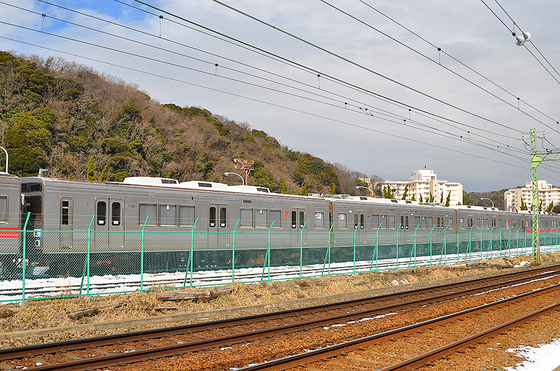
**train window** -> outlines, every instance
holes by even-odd
[[[195,207],[193,206],[179,206],[179,226],[193,226],[195,221]]]
[[[220,227],[226,227],[227,221],[227,208],[225,207],[220,207]]]
[[[147,226],[157,226],[157,204],[149,204],[139,203],[139,219],[138,221],[139,225],[144,225],[145,222]],[[147,220],[146,222],[146,218],[148,218]]]
[[[315,212],[315,228],[324,228],[324,212]]]
[[[434,225],[433,217],[428,217],[426,218],[427,222],[427,227],[428,229],[432,229]]]
[[[387,219],[387,228],[390,229],[395,229],[396,227],[396,219],[395,215],[389,215]]]
[[[22,193],[39,192],[43,191],[42,190],[42,183],[25,183],[21,185]]]
[[[217,214],[215,206],[211,206],[209,209],[209,227],[215,227],[216,225]]]
[[[299,214],[299,227],[302,228],[304,227],[305,219],[305,215],[304,211],[300,211]]]
[[[105,201],[98,201],[96,215],[97,213],[97,225],[106,225],[106,220],[107,206]]]
[[[448,223],[449,229],[454,229],[454,218],[450,217],[448,219]]]
[[[1,223],[5,223],[7,222],[8,212],[8,207],[7,196],[0,196],[0,221]]]
[[[421,219],[420,216],[414,216],[414,228],[419,228],[421,223]]]
[[[61,225],[69,225],[69,201],[67,200],[62,200],[61,203]]]
[[[295,210],[291,212],[291,228],[294,229],[297,227],[297,213]]]
[[[379,227],[380,220],[379,215],[372,215],[372,228],[376,229],[380,228]]]
[[[119,202],[112,202],[111,207],[111,222],[113,226],[119,226],[121,223],[121,203]]]
[[[270,210],[270,222],[274,229],[275,228],[281,228],[281,210]],[[274,222],[273,224],[271,223]]]
[[[255,209],[255,227],[260,228],[266,228],[267,226],[267,218],[268,210],[266,209]]]
[[[387,215],[380,215],[380,226],[385,229],[389,228],[387,219]]]
[[[356,213],[354,215],[354,229],[356,229],[359,223],[359,215],[360,214]]]
[[[360,214],[360,229],[364,229],[365,227],[365,219],[364,214]]]
[[[240,209],[240,226],[243,227],[253,227],[253,209]]]
[[[159,225],[162,226],[176,226],[177,222],[177,205],[160,204],[159,209],[160,210],[159,215]]]
[[[338,228],[347,228],[347,217],[346,213],[338,213]]]

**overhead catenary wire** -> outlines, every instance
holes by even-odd
[[[389,20],[426,43],[443,54],[491,84],[510,96],[515,99],[518,99],[530,108],[556,123],[558,120],[552,117],[528,102],[522,99],[517,95],[508,90],[460,60],[424,37],[410,29],[378,9],[370,4],[363,0],[358,0],[358,1],[379,14]],[[505,103],[517,109],[536,121],[555,131],[560,132],[559,128],[554,128],[528,114],[528,113],[523,110],[518,108],[508,102]]]
[[[540,51],[532,40],[530,40],[530,41],[533,46],[541,56],[556,73],[556,74],[560,76],[560,74],[556,69],[549,61]],[[494,0],[497,4],[513,23],[519,28],[522,33],[523,31],[504,8],[498,1],[499,0]]]
[[[320,115],[263,100],[213,88],[179,79],[134,68],[77,54],[19,40],[0,35],[0,39],[3,39],[24,44],[35,47],[44,49],[78,58],[92,61],[152,76],[216,92],[259,103],[268,105],[298,113],[345,125],[350,126],[388,136],[428,146],[437,148],[471,157],[482,159],[499,164],[522,169],[525,167],[513,164],[469,152],[460,151],[456,149],[450,148],[435,144],[421,141],[416,138],[410,138],[400,135],[383,131],[366,126],[344,121],[330,117]],[[486,148],[486,149],[499,152],[494,148]],[[510,157],[515,158],[514,156],[509,155]]]
[[[331,79],[331,80],[344,85],[360,91],[364,92],[384,101],[393,103],[410,108],[414,108],[416,111],[424,113],[436,117],[461,125],[465,126],[470,129],[483,131],[488,133],[493,134],[491,131],[479,128],[454,120],[437,115],[431,112],[426,111],[406,104],[397,100],[392,99],[388,97],[366,90],[354,85],[349,84],[345,81],[338,79]],[[207,30],[210,30],[220,35],[224,35],[208,28],[187,20],[187,22],[194,24]],[[131,6],[119,0],[114,0],[124,5]],[[284,60],[290,63],[296,63],[292,61],[284,58]],[[44,3],[51,4],[44,0],[38,0]],[[159,15],[153,13],[148,13],[157,16],[159,20]],[[310,70],[309,67],[305,67],[307,72]],[[271,53],[275,60],[277,56]],[[207,63],[214,65],[214,63],[208,61]],[[310,69],[311,71],[316,72],[318,71]],[[325,78],[330,78],[330,76],[325,76]],[[140,9],[136,7],[132,7],[136,9]],[[231,37],[227,36],[225,37],[229,38]],[[256,48],[260,51],[261,49]],[[236,39],[231,38],[236,41]],[[166,11],[160,10],[164,12]],[[222,38],[219,39],[222,40]],[[317,74],[320,75],[320,73]]]
[[[554,75],[527,47],[527,43],[522,44],[524,47],[533,57],[545,70],[558,84],[560,84],[560,80],[557,79]],[[505,23],[498,15],[498,14],[491,9],[486,3],[484,0],[480,0],[490,11],[504,26],[509,31],[510,29]],[[514,26],[517,26],[523,34],[525,34],[516,22],[507,13],[500,4],[496,1],[500,7],[505,12],[512,22],[513,22]],[[510,31],[513,36],[515,37],[516,35],[515,31]],[[554,70],[558,75],[558,73],[555,68]],[[530,41],[531,43],[532,45],[532,41]]]
[[[485,147],[486,144],[476,144],[474,145],[478,145],[481,147],[489,149],[490,148]],[[235,96],[240,96],[230,92],[221,92],[227,94],[231,94]],[[418,141],[415,139],[407,138],[403,138],[401,139],[412,140],[416,142]],[[413,124],[415,120],[413,120],[408,119],[408,123]],[[431,146],[435,146],[432,143],[423,143],[421,144],[426,144]],[[362,127],[363,129],[370,130],[373,128]],[[414,112],[423,115],[425,115],[421,112],[414,111]],[[487,159],[486,157],[475,156],[473,157],[477,157]],[[271,103],[261,101],[261,103],[269,104]],[[382,135],[384,133],[388,135],[392,135],[381,131]],[[242,97],[245,99],[250,99],[252,98],[246,97]],[[427,126],[424,124],[420,123],[417,125],[422,125]],[[473,139],[472,143],[477,143]],[[441,148],[445,149],[449,149],[445,147],[441,147]],[[430,116],[431,119],[434,119],[434,117]],[[311,114],[308,112],[306,112],[306,114]],[[380,131],[373,130],[373,131],[378,132]],[[469,155],[471,155],[468,153],[463,153]],[[486,145],[490,146],[490,143]],[[361,127],[359,124],[358,127]],[[207,88],[209,87],[205,87],[203,88]],[[289,109],[291,108],[287,108],[285,109]],[[492,134],[494,134],[493,131]],[[500,152],[499,149],[498,152]],[[395,114],[390,114],[393,115]]]
[[[275,30],[298,40],[308,45],[318,49],[328,54],[344,61],[373,74],[428,98],[452,108],[477,118],[510,130],[520,133],[522,131],[482,116],[468,110],[464,109],[435,97],[398,81],[375,71],[340,55],[288,32],[278,27],[272,25],[260,19],[238,9],[228,5],[218,0],[211,0],[216,3],[256,21]],[[139,0],[133,0],[152,8],[153,6]]]

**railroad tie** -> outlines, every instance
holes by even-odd
[[[64,356],[72,360],[82,360],[82,358],[74,354],[70,353],[63,353]]]

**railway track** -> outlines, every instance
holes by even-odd
[[[560,310],[560,302],[557,302],[518,317],[511,319],[504,313],[513,305],[521,305],[530,297],[553,293],[555,297],[560,291],[560,283],[551,286],[448,315],[401,328],[311,351],[238,369],[239,371],[303,369],[301,365],[308,365],[313,369],[328,369],[336,365],[340,366],[345,364],[350,368],[359,369],[376,364],[375,369],[384,371],[409,370],[428,365],[439,359],[468,347],[553,311]],[[396,343],[407,344],[407,340],[414,336],[416,342],[422,342],[422,335],[432,329],[445,327],[445,332],[451,332],[456,335],[455,327],[464,326],[466,322],[473,323],[480,320],[481,316],[486,315],[490,311],[499,312],[498,316],[504,316],[508,320],[491,322],[485,330],[463,337],[459,335],[453,341],[436,346],[427,351],[409,358],[405,357],[398,362],[392,363],[382,356],[387,343]],[[414,350],[406,346],[399,346],[399,352],[406,354],[413,354]],[[429,337],[433,343],[435,337],[432,332]],[[450,338],[448,333],[445,337]]]
[[[298,331],[314,329],[399,313],[411,308],[425,308],[430,304],[461,300],[460,298],[479,296],[483,293],[503,291],[503,295],[512,295],[509,291],[524,288],[531,291],[537,283],[542,285],[550,281],[560,282],[560,267],[547,267],[488,278],[394,294],[279,312],[212,322],[153,330],[24,347],[0,350],[0,367],[5,369],[26,367],[38,370],[74,370],[93,369],[115,365],[138,362],[150,359],[194,352],[203,349],[221,349],[237,344],[245,344],[276,336],[296,333]]]

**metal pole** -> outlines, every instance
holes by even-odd
[[[27,228],[28,222],[30,218],[31,213],[29,211],[24,225],[23,234],[22,259],[22,302],[25,301],[25,292],[26,272],[26,257],[27,232]]]
[[[147,216],[144,224],[141,231],[141,273],[140,271],[141,277],[141,285],[140,292],[143,292],[143,285],[144,275],[143,277],[144,271],[144,240],[145,232],[144,232],[149,216]]]
[[[232,245],[232,283],[235,283],[235,248],[236,232],[236,228],[237,228],[240,221],[240,219],[239,218],[233,230]]]
[[[530,129],[531,147],[531,164],[532,186],[532,203],[531,207],[532,217],[532,247],[533,263],[537,265],[541,264],[539,232],[540,232],[539,223],[539,202],[538,179],[538,173],[537,169],[542,160],[542,156],[537,153],[536,136],[536,132],[534,128]]]
[[[0,146],[0,147],[5,153],[6,160],[5,161],[5,173],[8,174],[8,154],[7,150],[3,147]]]

